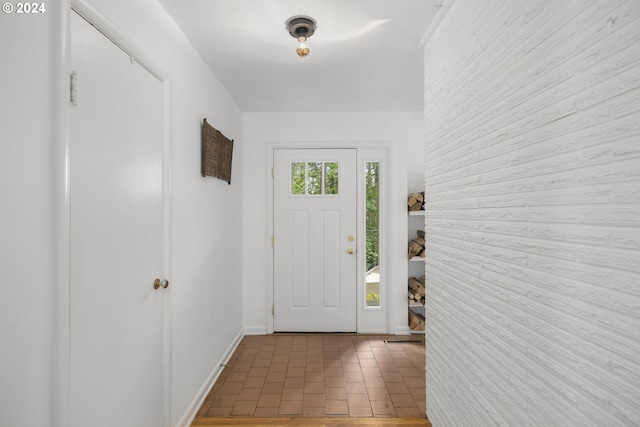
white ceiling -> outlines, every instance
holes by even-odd
[[[319,111],[421,111],[423,107],[423,56],[419,44],[436,13],[438,0],[159,0],[244,112]],[[297,41],[285,30],[285,20],[296,15],[308,15],[317,21],[316,33],[308,40],[310,55],[301,59],[295,52]]]

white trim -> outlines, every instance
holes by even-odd
[[[394,330],[394,334],[397,335],[411,335],[411,331],[409,327],[410,326],[404,325],[402,326],[395,326]]]
[[[274,297],[274,248],[273,244],[274,230],[274,205],[273,201],[274,195],[274,178],[273,174],[274,166],[274,149],[280,148],[280,144],[266,144],[266,151],[265,156],[267,163],[267,177],[266,181],[267,203],[267,235],[265,239],[267,259],[266,268],[266,302],[266,333],[270,334],[274,333],[274,317],[273,313]]]
[[[360,162],[360,151],[364,149],[385,149],[385,154],[381,160],[387,164],[388,171],[383,171],[384,180],[389,180],[392,175],[392,167],[391,148],[394,141],[382,140],[373,140],[369,141],[344,141],[284,142],[267,142],[265,155],[267,176],[266,182],[267,204],[267,233],[265,237],[267,258],[266,293],[266,334],[274,334],[274,325],[272,311],[274,296],[274,271],[273,267],[274,259],[273,255],[272,238],[274,234],[274,202],[273,197],[274,193],[272,172],[274,155],[274,150],[279,149],[356,149],[358,162]],[[379,312],[386,312],[386,332],[392,330],[389,319],[391,309],[379,310]],[[358,218],[357,229],[361,230],[364,226],[363,221],[359,214]],[[389,211],[386,206],[381,206],[382,215],[388,217]],[[390,259],[386,257],[385,251],[385,263],[391,272]],[[362,189],[358,187],[357,192],[358,201],[362,198]],[[388,230],[388,218],[383,218],[385,230]],[[389,281],[391,276],[385,273],[385,282]],[[358,330],[358,319],[356,319],[356,330],[360,333],[366,333]],[[385,181],[385,188],[389,185],[389,189],[384,192],[391,190],[388,181]],[[382,204],[389,203],[389,198],[385,198]],[[397,335],[406,335],[410,332],[402,332]],[[360,309],[357,302],[356,309],[359,314]],[[386,294],[390,293],[387,287]],[[390,305],[387,300],[387,308]]]
[[[435,31],[441,23],[451,7],[456,0],[442,0],[439,5],[434,5],[434,7],[438,7],[439,9],[435,16],[433,20],[430,24],[418,45],[418,49],[423,49]]]
[[[241,328],[219,361],[214,367],[188,407],[185,412],[176,425],[176,427],[189,427],[195,418],[204,401],[222,372],[225,366],[235,351],[244,336],[244,330]]]
[[[245,326],[244,329],[244,335],[248,336],[261,335],[266,335],[267,333],[267,328],[264,326]]]
[[[50,113],[52,136],[52,199],[53,257],[52,333],[51,392],[51,427],[64,427],[70,424],[70,301],[70,194],[69,190],[70,126],[69,78],[70,74],[70,0],[61,0],[50,5],[52,32],[50,43],[51,59],[51,109]]]
[[[376,162],[380,163],[379,226],[379,236],[381,243],[379,250],[380,266],[380,292],[381,298],[379,307],[367,307],[365,299],[365,279],[366,251],[359,251],[358,284],[358,333],[377,333],[381,327],[380,323],[383,318],[383,332],[388,334],[390,325],[390,285],[388,272],[392,270],[389,256],[390,250],[388,205],[389,201],[388,193],[391,163],[389,159],[391,150],[387,147],[378,147],[374,148],[364,147],[358,151],[358,167],[359,171],[358,184],[360,190],[358,207],[359,227],[359,247],[366,248],[365,202],[366,192],[364,177],[364,169],[367,162]]]
[[[377,329],[368,330],[364,329],[366,330],[360,330],[356,333],[361,334],[379,334],[384,335],[388,334],[388,331],[386,329],[382,330],[375,330]]]
[[[172,195],[172,142],[171,138],[172,132],[172,80],[168,77],[164,82],[164,113],[163,176],[163,248],[162,255],[163,259],[162,272],[163,278],[172,281],[172,273],[171,266],[172,254],[171,250],[172,246],[172,211],[171,207]],[[163,358],[164,364],[163,368],[164,378],[164,426],[170,425],[171,415],[171,380],[172,376],[171,365],[171,348],[172,302],[171,294],[174,288],[170,287],[164,291],[163,306]]]
[[[85,19],[106,37],[160,81],[165,81],[169,79],[169,73],[144,49],[130,36],[122,30],[102,13],[98,8],[94,6],[90,0],[71,0],[71,7],[81,16]]]

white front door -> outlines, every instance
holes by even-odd
[[[356,332],[356,253],[357,249],[356,222],[356,149],[275,149],[274,154],[274,331],[279,332],[291,331],[306,332]]]
[[[162,278],[163,230],[163,153],[164,89],[161,83],[73,11],[71,17],[71,69],[77,72],[78,104],[71,106],[70,187],[70,399],[71,425],[156,427],[164,425],[163,295],[166,291],[152,287],[155,278]]]

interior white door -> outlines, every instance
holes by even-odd
[[[274,154],[274,331],[335,332],[356,332],[356,327],[356,170],[356,149],[275,149]]]
[[[162,274],[163,214],[163,150],[164,90],[162,84],[77,14],[71,12],[71,69],[77,72],[77,105],[71,105],[70,200],[70,399],[71,425],[156,427],[164,425],[163,328],[163,289],[154,290],[153,281]]]

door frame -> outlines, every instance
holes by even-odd
[[[171,101],[172,84],[170,74],[143,48],[131,37],[125,33],[105,15],[89,0],[62,0],[55,5],[49,5],[52,14],[51,61],[52,89],[50,106],[51,114],[53,181],[52,203],[54,260],[53,295],[52,299],[53,309],[51,378],[51,416],[52,426],[61,427],[69,425],[70,421],[70,222],[70,117],[71,105],[69,101],[71,65],[70,42],[71,38],[70,15],[77,12],[94,26],[104,35],[163,84],[164,98],[163,139],[163,223],[162,276],[171,281],[171,124],[172,120]],[[171,419],[171,362],[170,358],[171,290],[167,289],[163,293],[163,323],[162,328],[163,352],[164,392],[163,398],[164,425],[168,426]]]
[[[357,166],[356,191],[357,204],[356,208],[357,218],[356,223],[358,248],[365,248],[364,225],[364,204],[363,193],[364,187],[363,166],[365,161],[380,161],[383,166],[381,177],[381,197],[380,216],[381,238],[388,236],[389,200],[388,193],[390,186],[389,178],[392,174],[390,156],[392,141],[326,141],[324,142],[273,142],[267,143],[266,161],[267,165],[266,170],[268,175],[265,180],[267,199],[267,233],[265,239],[267,258],[266,296],[265,307],[267,315],[266,324],[266,334],[274,334],[274,318],[272,309],[274,302],[274,252],[272,244],[272,239],[274,235],[274,184],[272,170],[274,163],[274,150],[279,149],[355,149]],[[364,304],[365,252],[361,250],[357,252],[357,271],[356,278],[358,285],[356,295],[356,332],[361,333],[388,333],[390,328],[389,289],[389,257],[386,250],[381,250],[381,265],[386,266],[382,269],[381,280],[382,300],[380,309],[366,309]],[[372,328],[366,326],[371,323],[376,325]]]

